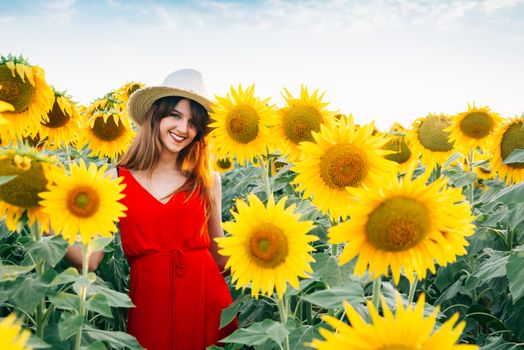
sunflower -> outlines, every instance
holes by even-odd
[[[132,93],[141,88],[145,85],[142,84],[137,82],[130,82],[125,84],[114,92],[113,96],[121,101],[121,104],[125,110],[127,102]]]
[[[113,93],[109,93],[105,98],[97,100],[84,111],[84,125],[83,129],[84,133],[82,145],[88,144],[95,155],[112,158],[116,158],[127,150],[134,136],[134,132],[132,129],[130,120],[127,114],[120,104],[120,100],[115,100],[111,97]]]
[[[273,107],[268,104],[269,98],[262,100],[254,96],[254,85],[249,86],[245,91],[240,84],[236,91],[232,86],[226,97],[215,96],[217,101],[213,106],[213,111],[210,115],[212,122],[209,126],[214,129],[210,132],[214,141],[221,146],[217,150],[217,156],[221,158],[227,157],[231,158],[236,155],[238,163],[242,164],[246,161],[250,161],[258,155],[265,154],[271,139],[268,126],[274,117],[273,114]]]
[[[389,133],[396,134],[400,134],[405,135],[407,131],[405,127],[399,123],[397,122],[396,122],[390,127],[389,132]]]
[[[236,288],[246,288],[251,281],[251,295],[257,299],[259,294],[271,296],[275,288],[280,300],[286,289],[286,281],[297,289],[299,282],[298,277],[309,277],[305,272],[313,273],[309,263],[315,261],[310,254],[315,249],[308,244],[319,238],[307,234],[313,227],[313,223],[309,221],[299,221],[299,215],[294,215],[295,205],[284,208],[286,197],[282,198],[276,205],[273,196],[269,198],[267,208],[253,193],[248,196],[249,204],[241,200],[237,200],[236,204],[237,212],[231,212],[237,222],[227,222],[223,224],[224,229],[232,235],[215,239],[220,249],[219,254],[229,257],[226,267],[231,267],[232,275],[232,282],[236,282]]]
[[[66,145],[74,143],[78,135],[80,128],[80,117],[78,109],[70,97],[62,93],[55,91],[55,99],[52,110],[47,115],[41,122],[38,135],[41,140],[47,139],[47,143],[54,148],[58,148],[61,144]]]
[[[465,326],[465,321],[458,322],[459,314],[455,314],[437,329],[436,321],[439,310],[438,306],[425,318],[424,307],[425,298],[422,293],[415,306],[408,305],[404,307],[399,295],[397,293],[397,309],[394,316],[383,297],[381,298],[383,313],[382,317],[371,302],[367,303],[371,321],[367,323],[348,302],[344,302],[344,307],[349,321],[349,325],[331,316],[326,315],[322,318],[327,324],[334,328],[334,333],[322,327],[320,333],[324,340],[314,339],[310,346],[320,350],[343,350],[348,349],[361,350],[476,350],[479,346],[466,344],[457,344]]]
[[[33,348],[25,344],[29,339],[31,335],[31,331],[22,329],[21,325],[17,322],[15,314],[11,314],[6,317],[0,321],[0,348],[3,350],[30,350]]]
[[[446,187],[447,181],[441,178],[426,186],[431,170],[412,181],[413,168],[401,180],[396,177],[385,179],[380,186],[355,190],[353,195],[355,199],[349,209],[351,219],[329,229],[328,235],[330,242],[336,244],[348,242],[339,258],[339,263],[343,265],[358,255],[355,271],[356,275],[363,275],[369,264],[369,271],[372,278],[388,275],[389,266],[393,277],[398,284],[402,268],[408,280],[413,281],[415,272],[420,280],[425,278],[427,268],[435,274],[435,262],[443,266],[456,260],[456,256],[465,254],[468,243],[464,237],[474,234],[473,218],[470,205],[461,193],[461,189]]]
[[[454,152],[454,143],[449,140],[450,134],[447,128],[451,126],[451,119],[445,115],[441,114],[434,114],[430,113],[427,117],[418,119],[414,121],[410,129],[407,133],[406,137],[411,146],[412,151],[416,156],[420,155],[422,163],[426,165],[432,170],[436,164],[443,165]]]
[[[224,173],[234,169],[234,164],[233,160],[227,157],[226,158],[222,158],[214,157],[214,159],[212,165],[213,169],[218,172]]]
[[[125,184],[120,184],[123,178],[111,179],[105,176],[106,164],[99,169],[93,162],[87,167],[82,159],[78,164],[74,163],[70,167],[71,176],[61,172],[55,175],[55,183],[48,187],[48,191],[40,193],[42,209],[49,215],[54,229],[60,232],[69,243],[73,244],[79,233],[83,243],[87,244],[92,239],[98,235],[108,237],[117,230],[115,224],[120,218],[125,216],[126,207],[118,201],[125,196],[120,192],[125,188]]]
[[[510,163],[504,164],[505,159],[516,149],[524,149],[524,125],[523,127],[524,116],[513,118],[503,125],[495,135],[493,151],[493,159],[492,161],[493,169],[499,173],[500,178],[504,179],[508,183],[515,183],[524,180],[524,162]]]
[[[29,225],[33,225],[37,220],[41,225],[41,230],[48,231],[48,216],[40,209],[38,194],[46,190],[46,187],[53,177],[53,171],[56,167],[54,158],[49,157],[28,146],[21,146],[15,149],[5,149],[0,152],[0,176],[15,176],[12,180],[0,185],[0,216],[5,216],[5,223],[8,229],[12,231],[16,231],[21,218],[25,211],[27,215]]]
[[[399,134],[400,135],[391,135],[387,136],[387,142],[384,146],[383,149],[396,152],[384,156],[385,159],[396,162],[398,164],[400,172],[405,172],[412,167],[418,165],[418,157],[413,153],[411,149],[411,145],[407,142],[406,137]]]
[[[305,157],[294,166],[293,171],[298,174],[293,183],[298,184],[297,191],[304,191],[303,198],[311,197],[314,204],[324,213],[328,211],[333,218],[345,217],[348,213],[347,206],[353,201],[350,192],[346,191],[347,186],[354,188],[365,186],[379,185],[383,174],[392,173],[397,167],[396,163],[385,159],[384,156],[391,152],[382,149],[387,139],[370,136],[373,131],[372,123],[356,130],[352,117],[340,119],[336,126],[331,128],[322,125],[319,133],[313,132],[312,135],[315,142],[303,142],[298,148]]]
[[[316,89],[310,96],[306,87],[301,86],[300,98],[294,98],[287,89],[284,88],[285,96],[283,93],[287,106],[279,110],[279,118],[277,118],[273,129],[275,139],[279,140],[281,151],[287,155],[290,161],[297,161],[301,159],[302,155],[299,146],[300,142],[305,141],[313,142],[313,138],[312,131],[319,132],[321,124],[331,127],[335,125],[335,119],[333,113],[326,110],[328,103],[322,102],[324,93],[320,94]],[[341,114],[340,121],[346,119]]]
[[[465,155],[469,154],[470,150],[480,147],[485,152],[489,150],[494,137],[502,123],[502,119],[499,114],[491,111],[489,107],[476,107],[474,103],[473,106],[468,104],[468,110],[458,114],[453,117],[453,124],[444,130],[450,132],[449,142],[454,142],[457,149]]]
[[[6,111],[2,112],[2,116],[10,121],[10,125],[7,135],[1,136],[12,138],[24,136],[37,131],[41,119],[51,110],[53,103],[53,91],[47,84],[44,77],[44,72],[40,67],[34,66],[30,66],[24,58],[9,55],[8,57],[0,56],[0,84],[2,87],[0,90],[0,100],[8,103],[14,107],[14,111]]]

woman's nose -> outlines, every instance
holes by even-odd
[[[181,119],[178,124],[177,128],[182,132],[187,132],[188,123],[187,120],[183,119]]]

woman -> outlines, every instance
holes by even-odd
[[[205,138],[210,105],[200,72],[186,69],[170,74],[161,86],[141,88],[132,94],[127,106],[130,116],[140,127],[134,141],[113,172],[113,176],[122,176],[126,185],[122,202],[128,208],[127,215],[119,224],[124,252],[131,266],[130,297],[136,307],[129,310],[128,332],[136,337],[140,344],[149,350],[182,349],[203,349],[223,338],[236,329],[236,320],[219,330],[220,312],[232,302],[227,286],[220,272],[224,270],[226,258],[217,254],[217,246],[212,238],[223,236],[221,225],[221,185],[218,173],[211,177]],[[104,255],[101,251],[91,256],[90,269],[95,270]],[[67,257],[78,265],[79,251],[70,250]]]

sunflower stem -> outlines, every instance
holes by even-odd
[[[264,158],[257,154],[257,158],[260,164],[260,166],[262,170],[262,176],[265,190],[268,201],[271,195],[272,195],[272,191],[270,186],[268,168],[265,163],[263,159]]]
[[[84,278],[84,283],[87,283],[88,274],[89,254],[87,244],[83,243],[81,244],[82,258],[83,259],[82,266],[82,275]],[[87,291],[87,287],[85,284],[80,287],[79,295],[80,301],[79,313],[83,320],[86,314],[86,307],[85,303]],[[78,350],[80,349],[82,336],[82,330],[83,326],[79,328],[76,336],[76,340],[75,349]]]
[[[380,298],[381,294],[381,276],[373,281],[372,301],[372,302],[376,309],[378,309],[379,305]]]
[[[45,312],[46,314],[45,305],[45,297],[44,295],[37,305],[35,318],[35,322],[36,332],[37,336],[43,339],[44,335],[44,329],[46,321]],[[31,227],[31,231],[33,236],[34,241],[38,242],[42,240],[42,235],[40,231],[40,226],[37,220]],[[43,275],[45,268],[45,260],[42,258],[37,258],[36,265],[36,273],[39,278]]]
[[[278,306],[281,323],[285,326],[287,322],[288,318],[288,313],[286,299],[287,301],[287,295],[284,295],[282,299],[278,299],[277,302],[277,306]],[[283,349],[285,350],[289,350],[289,338],[290,337],[286,336],[283,343]]]
[[[473,150],[474,149],[470,150],[468,157],[468,170],[469,172],[473,172],[474,171],[474,167],[473,162],[474,164],[474,152]],[[474,185],[473,183],[468,185],[468,193],[467,191],[468,200],[473,207],[474,191]]]
[[[408,306],[412,304],[418,281],[418,278],[415,274],[415,278],[410,283],[410,285],[408,297]]]

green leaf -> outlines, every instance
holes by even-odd
[[[524,203],[517,203],[514,208],[510,209],[509,213],[508,214],[508,223],[510,230],[515,230],[516,227],[523,221],[524,221]]]
[[[43,259],[53,267],[59,262],[60,262],[66,253],[68,244],[61,236],[54,236],[52,237],[42,237],[40,241],[33,241],[27,244],[26,246],[30,253],[35,257]]]
[[[29,313],[33,313],[35,309],[38,304],[44,297],[46,291],[48,287],[47,283],[38,278],[26,277],[18,286],[15,293],[10,300],[17,306],[23,309]]]
[[[31,271],[35,268],[35,265],[26,266],[10,265],[5,265],[0,262],[0,282],[11,281],[16,279],[19,275],[22,275],[26,274]]]
[[[321,338],[319,331],[320,325],[311,326],[307,325],[303,325],[291,332],[289,336],[290,350],[301,350],[312,349],[309,347],[307,347],[303,344],[311,342],[315,338]]]
[[[238,298],[228,307],[222,310],[220,322],[220,326],[219,327],[220,329],[229,324],[236,316],[240,308],[244,303],[245,301],[249,300],[250,297],[247,295],[242,295],[242,296]]]
[[[88,346],[86,347],[81,347],[82,350],[107,350],[107,347],[103,344],[105,343],[98,341],[96,341],[92,343]]]
[[[97,329],[87,325],[84,328],[84,332],[92,338],[98,341],[108,343],[113,347],[117,349],[143,350],[143,349],[138,342],[134,337],[126,333],[118,331],[109,331]]]
[[[466,279],[465,283],[465,287],[469,289],[474,288],[480,285],[489,283],[492,279],[505,276],[506,274],[506,265],[508,261],[509,256],[509,252],[494,251],[490,257],[483,262],[478,270]]]
[[[111,308],[108,303],[107,297],[104,295],[100,294],[96,294],[91,297],[87,299],[87,306],[88,310],[90,310],[94,312],[97,312],[104,316],[109,318],[113,318],[112,311],[111,313]]]
[[[524,323],[524,299],[520,299],[512,305],[509,303],[506,311],[509,316],[506,320],[506,324],[508,328],[512,330],[520,341],[524,341],[524,327],[522,326]]]
[[[516,345],[513,343],[509,343],[505,341],[502,337],[488,337],[487,339],[486,337],[486,341],[484,344],[480,349],[481,350],[509,350],[518,349],[520,345]]]
[[[524,245],[521,245],[513,250],[511,253],[506,266],[507,272],[507,276],[509,283],[509,287],[512,297],[513,303],[516,303],[520,298],[524,297]]]
[[[66,310],[71,311],[75,311],[79,310],[79,299],[78,295],[70,293],[61,292],[54,295],[49,295],[48,297],[50,302],[58,309]]]
[[[464,156],[460,153],[458,152],[453,154],[448,158],[448,159],[443,166],[444,170],[446,167],[447,169],[449,165],[453,163],[460,158]]]
[[[463,285],[464,280],[466,277],[465,275],[461,275],[458,279],[447,288],[438,298],[435,302],[435,305],[440,304],[441,304],[445,301],[450,299],[454,297],[459,293],[464,293],[465,289]]]
[[[114,235],[110,237],[101,237],[91,240],[88,245],[88,252],[91,253],[99,251],[101,251],[114,239]]]
[[[473,172],[465,172],[467,173],[460,174],[456,176],[452,177],[450,182],[454,187],[459,188],[475,183],[477,180],[477,174]]]
[[[311,264],[314,273],[313,277],[325,282],[329,287],[335,287],[347,284],[355,281],[353,276],[354,264],[350,262],[350,263],[340,266],[338,262],[337,258],[327,253],[313,254],[316,261]]]
[[[38,349],[42,349],[51,348],[51,345],[47,343],[43,340],[34,334],[31,334],[30,338],[28,340],[25,345],[27,348]]]
[[[220,341],[224,343],[235,343],[254,346],[255,345],[261,345],[270,340],[280,345],[282,342],[289,333],[285,326],[273,320],[267,319],[263,321],[255,323],[247,328],[241,328]]]
[[[8,175],[6,176],[0,176],[0,186],[5,184],[6,183],[17,177],[19,175]]]
[[[107,305],[114,307],[120,307],[129,308],[134,306],[134,305],[128,295],[102,286],[91,285],[88,291],[88,296],[91,296],[95,294],[100,294],[107,298]]]
[[[56,276],[51,283],[50,286],[55,286],[63,284],[75,282],[80,277],[79,273],[77,269],[73,267],[69,267],[69,268],[65,270]]]
[[[524,163],[524,149],[515,149],[504,159],[503,164],[522,163]]]
[[[491,204],[491,206],[495,205],[498,203],[510,204],[513,203],[521,203],[524,196],[524,180],[518,183],[509,187],[507,187],[497,192],[494,196],[490,198],[487,204]]]
[[[61,316],[60,320],[58,324],[58,334],[61,340],[66,340],[77,333],[82,326],[84,322],[83,317],[80,315],[68,312],[63,312]]]
[[[339,309],[343,307],[343,303],[344,299],[352,304],[357,304],[363,302],[364,298],[364,292],[362,286],[358,283],[354,282],[343,287],[336,287],[314,292],[314,293],[303,296],[302,299],[316,305],[326,308],[334,308]]]

